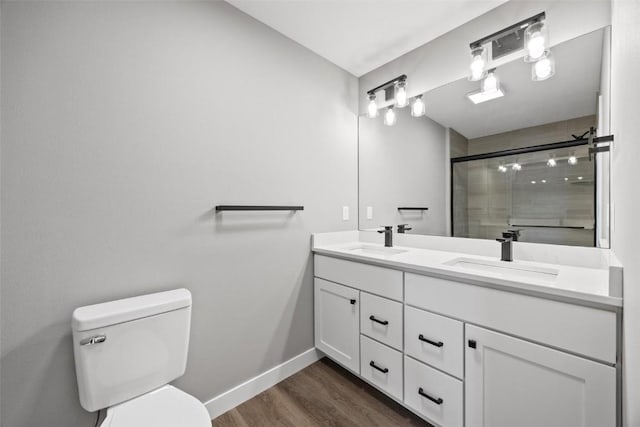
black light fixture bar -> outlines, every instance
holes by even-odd
[[[229,211],[299,211],[304,210],[304,206],[276,206],[254,205],[219,205],[215,207],[216,212]]]
[[[380,90],[385,89],[390,86],[396,84],[394,83],[399,82],[406,81],[407,77],[404,73],[403,75],[399,76],[380,85],[366,92],[369,96]]]
[[[498,39],[502,36],[506,34],[510,33],[527,26],[544,20],[546,17],[545,11],[538,14],[514,24],[501,30],[484,37],[471,43],[470,44],[470,48],[473,49],[477,48],[487,43]]]
[[[429,210],[429,208],[427,207],[398,207],[397,210],[399,211],[404,210],[423,211]]]

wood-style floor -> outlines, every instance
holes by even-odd
[[[378,391],[328,359],[324,358],[253,398],[213,420],[212,427],[262,427],[289,426],[293,427],[332,426],[378,426],[382,427],[401,426],[411,426],[430,427],[430,425]]]

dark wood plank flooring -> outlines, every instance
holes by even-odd
[[[235,408],[223,414],[211,422],[213,427],[268,427],[357,426],[378,427],[403,426],[430,427],[431,425],[413,414],[377,390],[328,359],[324,358]]]

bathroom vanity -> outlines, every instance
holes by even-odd
[[[499,262],[499,245],[495,242],[449,238],[445,250],[436,249],[443,238],[430,236],[402,236],[399,247],[385,248],[379,237],[367,232],[345,232],[314,235],[315,346],[326,355],[429,422],[442,426],[580,426],[599,427],[620,425],[621,323],[622,308],[621,267],[602,250],[581,248],[574,252],[558,247],[551,255],[548,248],[539,248],[556,263],[519,260],[525,252],[516,247],[515,262]]]

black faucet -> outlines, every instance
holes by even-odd
[[[378,233],[384,233],[385,235],[385,247],[392,247],[392,240],[393,226],[383,226],[385,230],[378,230]]]
[[[397,226],[397,233],[403,233],[403,234],[407,231],[412,230],[412,228],[408,226],[410,225],[408,224],[401,224]]]
[[[512,246],[512,241],[517,241],[520,234],[520,230],[510,230],[502,233],[502,238],[495,239],[501,243],[501,261],[509,262],[513,261]]]

